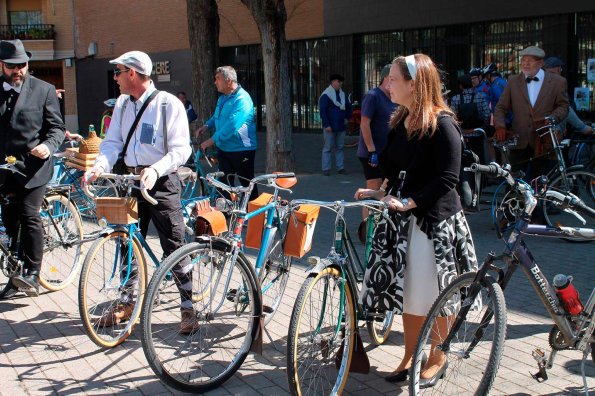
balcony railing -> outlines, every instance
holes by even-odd
[[[51,40],[55,39],[55,34],[54,25],[48,24],[37,24],[33,25],[0,25],[0,39],[5,40],[12,40],[16,39],[27,40]]]

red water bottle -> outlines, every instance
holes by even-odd
[[[583,306],[579,298],[578,292],[572,284],[573,277],[562,274],[557,274],[553,280],[553,284],[556,288],[558,297],[566,312],[573,316],[577,315],[583,310]]]

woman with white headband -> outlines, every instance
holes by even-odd
[[[462,145],[461,134],[453,114],[443,99],[439,72],[431,59],[422,53],[393,59],[389,75],[391,100],[400,105],[391,117],[388,142],[379,159],[384,178],[380,190],[358,189],[355,198],[374,197],[387,203],[397,230],[393,231],[382,221],[377,227],[360,298],[364,306],[370,310],[394,311],[403,315],[405,350],[401,363],[385,380],[395,383],[406,383],[412,355],[421,327],[432,304],[442,289],[462,271],[477,270],[477,261],[471,236],[456,190],[459,175]],[[433,347],[420,379],[420,387],[433,387],[447,369],[448,363],[444,354]],[[446,318],[439,318],[437,327],[446,327]],[[401,186],[399,173],[407,172]]]

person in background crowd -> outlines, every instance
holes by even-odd
[[[545,53],[540,47],[530,46],[521,51],[521,74],[509,78],[508,83],[498,103],[494,114],[495,136],[497,140],[502,141],[506,139],[506,117],[509,111],[513,112],[512,133],[518,135],[518,142],[517,147],[508,153],[513,171],[523,170],[529,179],[548,173],[550,161],[537,153],[538,158],[534,158],[537,136],[536,129],[545,124],[545,117],[553,117],[558,123],[567,117],[568,111],[567,82],[563,77],[543,70]]]
[[[100,138],[105,138],[105,134],[109,128],[111,121],[114,107],[116,103],[116,98],[111,98],[103,102],[107,109],[103,113],[101,118],[100,131]]]
[[[593,128],[582,121],[578,116],[572,106],[569,106],[567,118],[562,121],[558,126],[559,130],[568,132],[568,129],[571,128],[571,131],[586,134],[593,134]],[[555,57],[547,57],[544,62],[544,70],[561,76],[564,65],[563,61],[559,58]]]
[[[380,155],[380,165],[385,179],[379,190],[359,189],[355,195],[356,199],[372,197],[386,202],[397,230],[389,233],[385,222],[384,229],[377,228],[360,295],[361,303],[367,308],[392,311],[403,314],[405,353],[396,369],[384,379],[390,382],[404,384],[407,380],[413,351],[426,316],[439,293],[453,279],[462,272],[476,270],[478,266],[473,243],[456,188],[459,177],[462,151],[461,134],[453,114],[443,100],[439,73],[432,60],[424,53],[394,59],[390,72],[390,92],[392,101],[400,105],[391,118],[387,145]],[[420,386],[424,388],[434,386],[448,368],[447,356],[436,347],[438,341],[433,339],[430,356],[421,371]],[[407,172],[399,199],[397,188],[398,175],[402,170]],[[437,318],[439,334],[448,332],[447,318]]]
[[[475,92],[472,85],[471,77],[468,75],[464,75],[459,78],[459,88],[462,92],[454,96],[451,100],[451,108],[457,117],[458,121],[461,122],[461,128],[465,131],[471,132],[475,128],[481,128],[485,130],[489,127],[491,115],[488,103],[488,97],[484,94]]]
[[[357,151],[357,155],[362,165],[366,182],[366,188],[374,190],[378,190],[382,181],[382,174],[378,164],[378,157],[386,145],[387,136],[389,131],[389,119],[396,106],[391,100],[388,88],[389,82],[388,76],[391,68],[391,63],[383,67],[380,73],[380,84],[376,87],[368,91],[364,97],[361,109],[360,137]],[[368,215],[368,209],[363,209],[363,219],[366,220]]]
[[[183,91],[178,91],[177,94],[178,99],[183,103],[186,110],[187,118],[188,118],[188,122],[191,123],[197,119],[197,115],[192,105],[191,101],[187,99],[186,93]]]
[[[472,84],[475,92],[484,94],[488,97],[489,92],[488,83],[484,80],[482,68],[476,67],[470,69],[468,74],[471,78]]]
[[[0,172],[0,193],[11,196],[8,202],[2,204],[1,212],[3,224],[11,241],[16,241],[21,227],[20,244],[26,273],[13,277],[0,298],[11,298],[20,289],[33,296],[38,295],[39,285],[39,276],[43,258],[44,232],[40,211],[47,184],[51,179],[53,174],[52,156],[65,138],[65,129],[58,101],[57,92],[55,87],[30,75],[28,70],[31,53],[26,51],[21,40],[0,41],[0,60],[2,71],[2,88],[0,96],[0,139],[3,143],[0,147],[0,158],[3,163],[7,156],[15,156],[18,162],[18,172],[13,173],[6,171]]]
[[[206,121],[194,134],[199,135],[210,129],[214,131],[210,138],[201,143],[200,148],[204,150],[216,144],[219,168],[226,176],[236,174],[240,177],[240,183],[246,187],[254,176],[254,165],[257,143],[254,104],[250,96],[238,83],[236,70],[230,66],[221,66],[216,69],[215,76],[215,86],[220,94],[213,116]],[[250,199],[255,199],[258,195],[258,187],[254,186]]]
[[[319,105],[320,113],[323,129],[324,144],[322,152],[322,171],[325,176],[329,176],[332,165],[332,153],[334,150],[337,173],[342,174],[346,174],[344,163],[344,159],[343,148],[347,122],[352,117],[352,106],[347,96],[341,89],[344,79],[340,74],[334,74],[330,76],[330,85],[323,92],[319,99]]]
[[[176,171],[191,155],[189,128],[184,107],[176,97],[164,91],[157,91],[150,77],[153,65],[149,55],[140,51],[130,51],[109,62],[115,66],[114,79],[118,84],[122,93],[115,103],[113,118],[93,168],[84,174],[83,183],[91,182],[112,169],[121,153],[127,168],[126,172],[140,176],[140,186],[146,188],[151,196],[157,201],[156,205],[150,205],[136,188],[132,191],[138,202],[139,227],[142,235],[146,237],[151,220],[157,231],[165,258],[184,244],[185,228],[181,203],[181,181]],[[179,333],[188,335],[199,328],[192,301],[192,266],[187,263],[179,263],[172,271],[181,299]],[[126,286],[121,292],[118,303],[105,312],[94,325],[108,328],[131,318],[135,303],[128,291],[138,281],[136,263],[133,263]],[[165,105],[165,128],[162,116],[162,105]],[[123,153],[126,140],[130,134],[130,143]],[[124,268],[120,276],[126,278],[128,269]],[[141,117],[133,130],[136,117]],[[163,137],[167,135],[167,145]]]
[[[484,67],[482,72],[484,76],[485,80],[488,84],[488,96],[490,108],[492,113],[495,111],[495,108],[506,86],[507,82],[501,75],[498,71],[496,63],[491,63]]]

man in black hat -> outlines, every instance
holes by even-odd
[[[40,212],[46,186],[53,174],[52,155],[66,137],[55,87],[28,74],[28,64],[31,54],[26,51],[20,40],[0,41],[0,63],[2,70],[2,88],[0,92],[0,163],[4,163],[6,156],[14,156],[17,160],[18,172],[13,173],[5,171],[0,172],[0,193],[10,195],[10,202],[1,206],[3,223],[10,238],[14,240],[18,237],[19,225],[23,228],[20,234],[20,242],[26,274],[11,279],[12,288],[6,288],[3,299],[15,294],[17,287],[30,295],[38,295],[39,277],[43,254],[43,229]]]
[[[352,107],[349,100],[341,88],[344,80],[343,76],[333,73],[330,77],[330,84],[321,95],[319,101],[320,114],[323,128],[324,144],[322,154],[322,171],[325,176],[329,176],[332,165],[331,154],[334,150],[337,170],[338,174],[345,174],[343,148],[347,122],[352,117]]]

